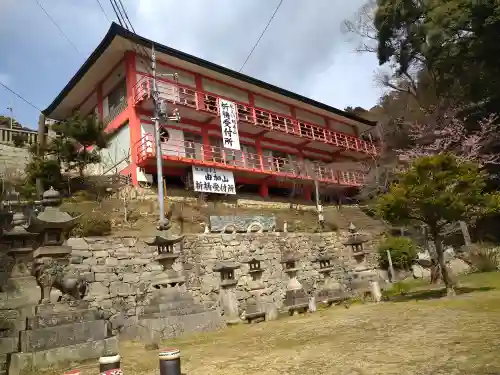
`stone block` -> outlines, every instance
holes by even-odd
[[[23,330],[26,328],[26,313],[24,313],[20,310],[12,309],[14,310],[0,310],[0,329],[2,330],[9,331],[13,332]]]
[[[89,245],[85,239],[83,238],[69,238],[67,241],[67,245],[73,249],[73,252],[81,250],[89,250]]]
[[[94,277],[96,282],[101,282],[106,281],[110,282],[111,281],[117,281],[119,276],[114,273],[95,273]]]
[[[88,250],[82,250],[72,249],[72,255],[78,257],[87,258],[92,256],[92,251]]]
[[[20,347],[22,352],[41,351],[54,348],[73,345],[85,342],[97,341],[105,339],[107,334],[107,329],[106,322],[102,320],[84,322],[37,329],[24,331],[20,332]]]
[[[109,252],[105,250],[95,250],[92,255],[96,258],[104,258],[109,257]]]
[[[203,313],[179,316],[171,316],[163,318],[153,319],[139,319],[137,324],[124,328],[120,335],[127,339],[137,339],[146,340],[151,334],[151,332],[158,332],[160,335],[159,339],[161,340],[179,337],[187,333],[204,332],[216,330],[224,327],[225,325],[220,315],[220,311],[215,310],[203,312]]]
[[[33,369],[39,370],[50,367],[58,363],[77,362],[92,359],[96,359],[108,352],[118,352],[118,341],[116,337],[112,337],[103,340],[91,341],[68,346],[55,348],[31,353],[16,353],[12,354],[9,366],[9,375],[23,375]]]
[[[88,321],[94,321],[99,319],[99,314],[97,310],[93,309],[82,309],[80,310],[72,310],[64,312],[60,312],[52,314],[48,313],[40,314],[27,320],[27,328],[33,330],[61,325],[76,323],[82,323]]]
[[[91,284],[90,283],[89,293],[87,294],[94,296],[100,296],[109,295],[109,288],[103,285],[103,284],[99,282],[95,282]]]
[[[92,267],[92,271],[93,271],[96,273],[115,273],[115,267],[103,265],[99,265]]]
[[[19,338],[20,337],[17,336],[13,337],[1,337],[0,340],[0,354],[3,355],[13,353],[18,351],[19,349]]]
[[[108,266],[117,266],[119,263],[118,259],[110,257],[109,257],[105,259],[105,265]]]
[[[134,294],[134,289],[136,289],[132,287],[132,284],[126,283],[119,281],[115,281],[110,283],[109,292],[112,297],[115,296],[128,296]]]
[[[82,264],[84,264],[88,265],[93,266],[97,265],[97,259],[94,257],[90,257],[82,260]]]
[[[140,279],[140,275],[136,273],[127,273],[122,275],[123,276],[122,280],[123,282],[132,283],[138,283]]]

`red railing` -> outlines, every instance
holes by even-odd
[[[206,147],[202,144],[188,141],[181,141],[171,140],[167,143],[162,143],[162,155],[165,160],[178,161],[193,165],[207,166],[231,170],[248,171],[278,177],[296,179],[314,180],[315,176],[321,182],[351,186],[361,186],[364,182],[364,176],[361,172],[353,171],[339,171],[326,164],[306,164],[290,159],[259,155],[236,150],[229,150],[221,147],[213,146]],[[154,136],[147,133],[137,145],[138,165],[142,166],[148,161],[154,159],[156,154]]]
[[[344,133],[338,132],[313,124],[304,121],[300,121],[288,116],[279,114],[260,108],[250,106],[231,99],[237,106],[239,121],[243,121],[256,126],[297,136],[303,138],[328,144],[351,151],[359,152],[374,156],[380,153],[374,144]],[[219,96],[204,92],[197,91],[184,85],[163,81],[158,81],[158,89],[160,97],[174,103],[210,113],[218,116],[218,104]],[[150,98],[151,86],[151,78],[147,76],[142,76],[134,87],[134,105]]]

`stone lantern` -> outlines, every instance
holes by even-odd
[[[2,285],[2,290],[12,295],[24,296],[23,304],[35,304],[39,302],[39,294],[35,277],[33,275],[33,253],[36,243],[37,233],[28,232],[25,227],[26,219],[22,213],[14,213],[12,220],[12,228],[4,232],[2,239],[2,243],[6,249],[5,253],[10,261],[9,271],[9,277],[4,285]]]
[[[265,320],[266,313],[266,309],[261,298],[261,296],[265,288],[261,280],[261,277],[264,270],[261,266],[264,260],[261,256],[254,256],[247,258],[242,262],[248,264],[248,273],[251,278],[247,285],[249,293],[253,296],[247,300],[243,309],[244,311],[244,319],[251,323],[258,321]]]
[[[364,244],[369,241],[367,237],[359,233],[355,225],[351,222],[349,226],[349,231],[348,240],[343,244],[352,248],[352,257],[356,260],[356,265],[351,276],[351,290],[356,291],[364,297],[372,294],[372,282],[376,282],[380,279],[378,274],[374,267],[370,267],[366,262],[366,255],[371,253],[365,249]]]
[[[296,267],[298,260],[296,255],[292,252],[288,252],[283,254],[281,262],[285,273],[289,276],[289,280],[287,284],[284,304],[290,315],[300,312],[307,312],[309,305],[309,298],[297,278],[297,273],[299,269]]]
[[[156,246],[158,251],[158,255],[156,259],[163,268],[163,272],[156,277],[153,281],[152,286],[157,289],[179,286],[183,285],[185,281],[185,277],[172,269],[175,260],[179,257],[178,253],[174,252],[174,246],[183,241],[184,236],[175,236],[170,233],[170,226],[166,230],[159,232],[152,241],[146,243],[151,246]]]
[[[317,294],[317,299],[328,306],[346,300],[347,296],[343,289],[342,285],[333,277],[332,278],[332,273],[335,269],[331,263],[333,256],[330,254],[325,253],[317,256],[314,262],[319,263],[319,267],[318,272],[323,275],[323,284]]]
[[[64,275],[65,268],[69,265],[69,260],[71,252],[71,247],[65,245],[69,231],[75,226],[80,216],[73,217],[67,213],[60,210],[62,199],[60,193],[51,188],[43,193],[41,202],[45,209],[37,216],[32,214],[29,220],[27,231],[38,234],[37,238],[39,247],[33,252],[33,256],[35,269],[35,276],[41,289],[41,296],[40,303],[45,304],[50,303],[50,292],[54,284],[62,284]]]
[[[221,280],[219,292],[220,302],[225,315],[226,315],[226,324],[235,324],[240,322],[238,302],[236,296],[235,291],[238,281],[235,277],[235,270],[240,268],[240,264],[232,261],[219,261],[213,266],[213,271],[220,273]]]

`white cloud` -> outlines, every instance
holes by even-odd
[[[285,0],[269,28],[244,69],[243,73],[313,98],[339,108],[348,105],[370,107],[377,102],[381,90],[373,86],[373,71],[378,67],[374,56],[352,54],[355,45],[346,42],[347,38],[341,31],[341,21],[352,16],[365,0],[317,0],[311,1]],[[96,1],[39,0],[65,33],[85,56],[78,54],[37,5],[35,1],[0,0],[0,47],[9,53],[0,60],[0,79],[16,82],[16,88],[33,102],[45,106],[50,103],[104,36],[109,26]],[[239,69],[271,16],[279,0],[191,0],[182,2],[175,0],[123,0],[136,31],[140,34],[161,43],[235,70]],[[25,105],[19,119],[27,123],[36,123],[38,114],[31,107]],[[109,1],[101,1],[108,15],[115,20]],[[8,100],[8,93],[0,90],[0,101]]]

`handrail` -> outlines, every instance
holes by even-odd
[[[361,186],[364,182],[364,175],[357,171],[340,171],[326,164],[320,163],[312,164],[276,157],[266,156],[235,150],[231,150],[216,146],[210,146],[206,147],[202,144],[194,142],[181,140],[168,140],[170,141],[161,145],[163,159],[175,160],[197,165],[217,167],[224,169],[247,171],[295,179],[312,180],[316,179],[322,182],[353,186]],[[140,165],[148,160],[152,160],[156,156],[154,136],[146,133],[137,144],[137,163]]]
[[[345,133],[339,132],[288,116],[230,99],[237,107],[239,120],[264,128],[290,134],[311,140],[330,144],[350,151],[361,152],[375,157],[379,152],[375,144]],[[195,90],[191,87],[166,80],[162,80],[157,83],[159,92],[161,97],[174,103],[187,106],[195,109],[211,113],[218,116],[218,100],[225,97],[219,95]],[[141,77],[134,86],[134,105],[150,97],[151,79],[148,75],[141,74]]]

